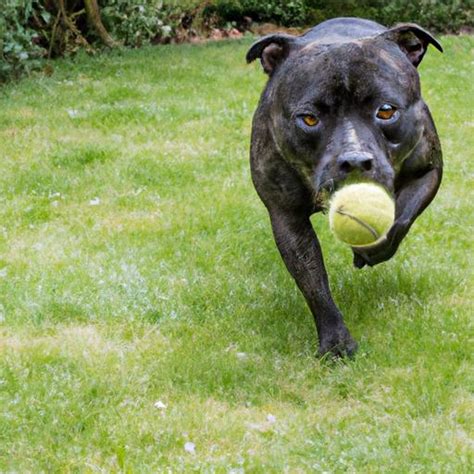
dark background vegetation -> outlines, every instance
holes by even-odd
[[[463,30],[470,31],[474,25],[473,0],[337,0],[328,2],[323,0],[81,0],[3,0],[0,15],[0,81],[11,79],[35,69],[43,68],[46,73],[51,69],[48,59],[73,54],[79,50],[83,50],[94,53],[104,46],[138,47],[144,44],[155,43],[192,41],[211,36],[216,29],[224,32],[233,30],[250,31],[258,23],[274,23],[282,26],[303,28],[336,16],[357,16],[372,19],[386,25],[407,21],[415,22],[436,33],[457,33]]]

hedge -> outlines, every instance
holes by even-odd
[[[232,28],[248,29],[252,22],[270,22],[285,26],[306,27],[336,16],[357,16],[372,19],[386,25],[407,21],[415,22],[434,32],[457,32],[462,28],[472,28],[474,24],[472,0],[333,0],[221,0],[2,0],[2,9],[0,17],[0,82],[40,67],[48,59],[71,54],[82,48],[91,52],[105,45],[111,47],[117,46],[138,47],[144,44],[189,40],[196,36],[208,36],[213,28]]]

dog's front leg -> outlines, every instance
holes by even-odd
[[[397,194],[396,205],[396,219],[385,240],[380,244],[373,248],[366,250],[354,250],[354,264],[357,268],[361,268],[366,264],[372,266],[390,259],[395,253],[404,237],[405,237],[414,221],[423,211],[427,207],[434,197],[440,185],[442,173],[441,169],[432,169],[418,179],[414,179],[401,188]]]
[[[309,215],[296,215],[292,213],[283,211],[270,211],[272,227],[277,246],[288,269],[304,296],[314,316],[319,337],[319,349],[320,355],[329,352],[340,356],[353,354],[357,347],[344,323],[342,316],[331,296],[327,275],[324,265],[321,249],[316,235],[310,222]]]

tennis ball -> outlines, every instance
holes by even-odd
[[[395,203],[382,186],[370,183],[358,183],[344,186],[334,194],[330,202],[329,215],[329,221],[331,230],[339,240],[354,247],[365,247],[374,245],[383,239],[393,224],[395,216]]]

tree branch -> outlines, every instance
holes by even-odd
[[[116,47],[120,45],[120,43],[113,39],[106,29],[103,24],[100,16],[100,12],[97,0],[84,0],[84,3],[89,23],[92,25],[99,37],[105,45],[111,48]]]

